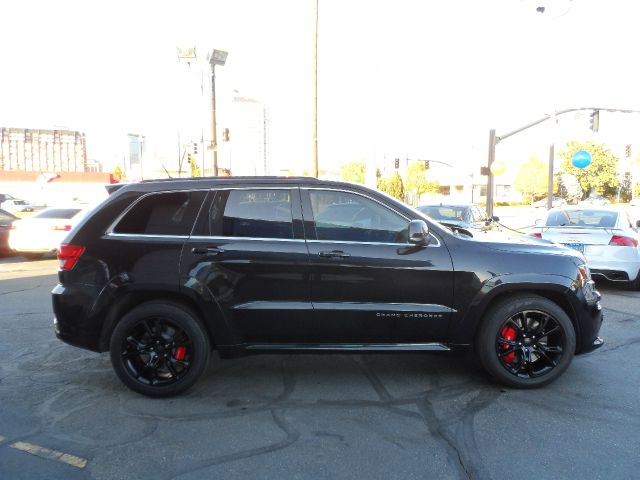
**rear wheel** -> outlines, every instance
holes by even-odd
[[[192,386],[204,372],[209,360],[210,347],[207,334],[194,313],[179,305],[165,302],[149,302],[136,307],[126,314],[115,328],[110,341],[110,352],[112,364],[116,373],[126,386],[139,393],[154,397],[166,397],[176,395],[183,392]]]
[[[567,369],[573,358],[576,344],[574,327],[565,312],[555,303],[545,298],[534,296],[519,296],[499,303],[490,309],[485,316],[476,340],[476,348],[482,364],[489,373],[505,385],[518,388],[535,388],[548,384],[557,378]]]
[[[629,290],[637,291],[640,290],[640,271],[639,271],[634,280],[629,282],[628,283],[627,285]]]

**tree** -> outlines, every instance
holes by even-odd
[[[532,156],[525,163],[521,165],[515,178],[513,186],[533,203],[536,199],[545,195],[548,190],[548,173],[547,175],[548,166],[536,156]]]
[[[113,172],[113,176],[115,180],[119,182],[125,179],[125,174],[123,170],[119,164],[118,166],[116,166]]]
[[[189,155],[188,158],[189,163],[191,172],[191,177],[201,177],[201,174],[200,169],[195,158],[191,155]]]
[[[582,189],[582,198],[587,197],[590,193],[594,192],[607,197],[613,197],[617,192],[617,188],[620,181],[617,171],[618,157],[614,156],[611,151],[601,144],[597,144],[591,141],[583,143],[572,141],[567,143],[566,149],[559,154],[562,159],[562,164],[561,166],[563,173],[573,174],[578,180]],[[571,160],[574,154],[580,150],[585,150],[591,153],[592,157],[592,161],[590,165],[582,169],[573,166]]]
[[[396,171],[390,178],[378,178],[378,189],[400,200],[404,200],[404,188],[403,184],[402,179]]]
[[[407,193],[415,193],[418,195],[425,193],[438,193],[439,189],[439,183],[436,181],[428,181],[426,177],[426,170],[423,162],[413,162],[407,169],[405,182]]]
[[[360,161],[343,164],[341,164],[341,179],[352,182],[361,183],[363,184],[365,181],[365,173],[366,165],[364,161]]]

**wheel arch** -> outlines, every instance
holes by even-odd
[[[557,281],[544,283],[536,282],[523,282],[515,281],[503,282],[492,288],[483,288],[478,294],[460,321],[453,326],[452,337],[455,343],[473,345],[482,323],[487,312],[496,304],[514,296],[525,296],[530,295],[545,298],[557,304],[568,316],[574,328],[576,335],[576,351],[581,351],[581,333],[576,311],[570,296],[573,292],[570,287],[571,280],[564,277],[558,277]]]
[[[111,336],[116,326],[125,314],[134,308],[145,303],[156,301],[158,302],[171,303],[188,310],[196,315],[197,319],[202,325],[209,340],[212,347],[216,346],[215,336],[213,334],[212,328],[206,320],[206,317],[196,302],[186,295],[181,294],[177,292],[161,291],[145,291],[143,292],[126,292],[114,300],[105,317],[100,336],[99,347],[101,352],[108,351]]]

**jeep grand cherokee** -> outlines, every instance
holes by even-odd
[[[223,357],[256,352],[443,351],[471,347],[486,370],[509,387],[533,388],[552,382],[567,369],[575,353],[588,352],[603,343],[597,336],[602,322],[601,306],[584,257],[575,250],[527,239],[475,238],[453,231],[383,193],[352,184],[305,178],[260,178],[254,177],[148,181],[120,187],[73,229],[59,248],[59,283],[52,292],[56,336],[70,344],[99,352],[109,351],[114,370],[126,386],[142,394],[159,397],[177,394],[192,386],[205,370],[212,347]]]

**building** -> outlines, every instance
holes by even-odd
[[[254,175],[265,175],[272,174],[269,163],[268,146],[268,120],[266,108],[264,104],[254,99],[236,95],[226,111],[222,111],[219,122],[218,145],[218,163],[220,168],[228,169],[233,176]]]
[[[85,133],[64,129],[47,130],[43,129],[9,128],[0,128],[0,171],[49,172],[79,172],[96,171],[95,162],[88,162],[86,148]]]

